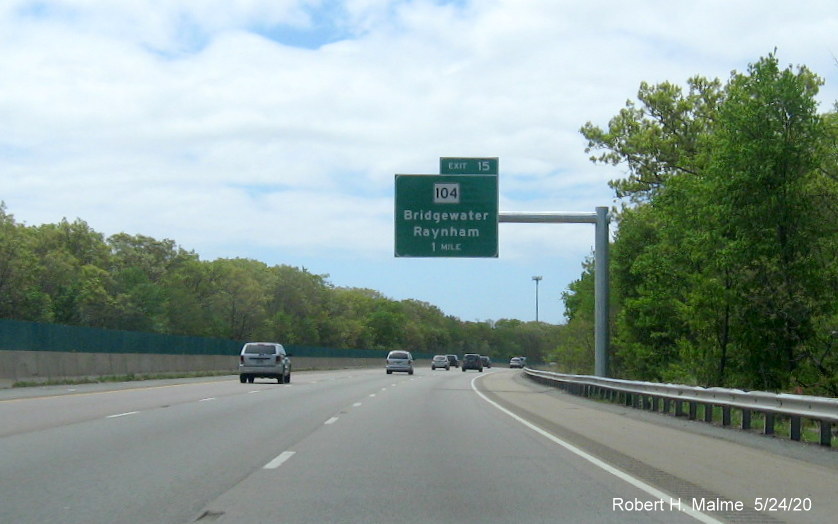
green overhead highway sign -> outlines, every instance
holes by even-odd
[[[459,174],[484,175],[499,175],[498,167],[499,161],[498,157],[482,158],[440,157],[440,174],[448,175]]]
[[[498,257],[498,177],[468,174],[458,175],[395,175],[395,257]]]

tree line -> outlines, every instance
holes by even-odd
[[[641,84],[637,95],[603,129],[589,122],[581,129],[594,163],[623,167],[626,176],[611,182],[620,206],[612,212],[618,227],[611,248],[612,374],[624,378],[755,389],[801,391],[838,397],[838,105],[824,115],[818,112],[816,97],[823,80],[804,66],[781,67],[775,52],[748,66],[747,72],[733,72],[727,82],[695,76],[684,87],[671,83]],[[590,259],[564,296],[568,322],[559,348],[551,356],[565,368],[585,372],[592,369],[593,267]]]
[[[339,287],[330,284],[328,277],[287,265],[270,266],[257,260],[238,258],[206,261],[169,239],[159,240],[147,236],[119,233],[106,238],[81,219],[31,227],[18,222],[0,201],[0,318],[114,329],[242,340],[274,340],[289,344],[356,349],[403,349],[426,353],[458,353],[474,352],[502,359],[523,354],[536,362],[556,346],[559,326],[508,319],[467,322],[446,314],[432,304],[415,300],[393,300],[372,289]]]

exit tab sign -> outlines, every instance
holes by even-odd
[[[440,157],[440,174],[445,175],[463,174],[478,175],[499,175],[498,166],[499,162],[497,157],[483,158],[469,158],[447,157]]]

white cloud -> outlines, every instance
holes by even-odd
[[[353,0],[326,3],[286,0],[141,1],[73,0],[32,2],[21,0],[0,6],[0,196],[17,218],[31,224],[80,217],[107,235],[121,231],[171,238],[204,255],[281,257],[290,251],[327,259],[337,250],[363,259],[392,255],[392,202],[394,173],[436,173],[439,156],[498,156],[501,164],[501,210],[583,211],[612,203],[607,181],[622,172],[589,163],[578,129],[588,120],[603,126],[635,94],[640,81],[683,83],[692,75],[724,78],[777,48],[782,63],[805,64],[828,80],[822,96],[826,110],[836,98],[838,75],[832,54],[838,19],[830,2],[576,2],[499,0],[484,2]],[[501,256],[523,262],[547,254],[575,278],[593,240],[586,226],[571,226],[557,238],[550,226],[502,226]],[[292,29],[323,45],[315,49],[290,46]],[[371,275],[357,286],[376,288],[376,275]]]

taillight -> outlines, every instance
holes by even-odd
[[[240,363],[243,364],[244,364],[244,356],[242,355],[240,355]]]

